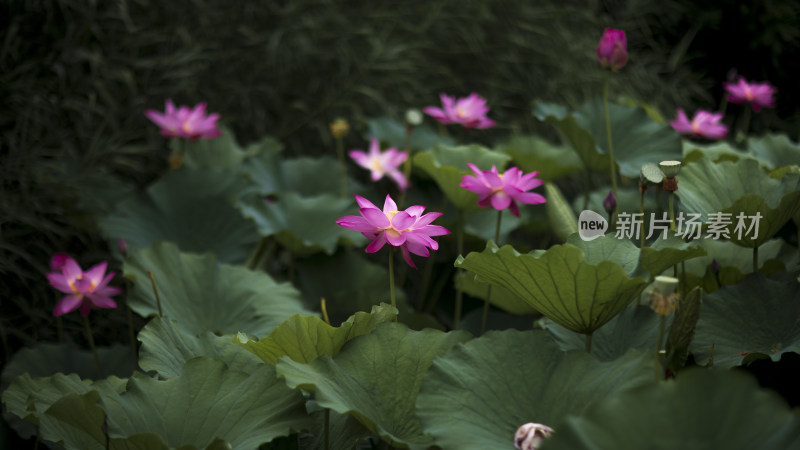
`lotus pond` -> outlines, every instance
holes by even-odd
[[[272,135],[242,143],[213,104],[181,105],[168,100],[141,112],[152,124],[140,133],[159,134],[167,170],[143,189],[126,192],[109,212],[94,218],[113,258],[105,260],[95,254],[55,253],[40,281],[51,286],[51,311],[61,336],[65,318],[80,320],[76,340],[60,339],[23,348],[2,368],[3,417],[14,432],[42,447],[76,449],[631,449],[800,448],[800,416],[791,386],[797,383],[800,346],[800,144],[779,132],[752,133],[748,122],[783,99],[770,84],[741,78],[724,83],[726,115],[739,118],[726,126],[721,110],[661,112],[649,104],[617,99],[610,82],[626,68],[629,56],[624,30],[598,29],[595,63],[606,68],[604,90],[578,107],[535,100],[529,114],[551,134],[508,134],[487,145],[480,134],[496,126],[491,99],[471,92],[425,99],[401,117],[374,117],[360,123],[332,119],[328,130],[334,146],[323,156],[294,156]],[[123,309],[128,319],[114,343],[97,334],[106,315]],[[345,146],[356,135],[361,147]]]

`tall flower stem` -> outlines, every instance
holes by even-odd
[[[407,126],[405,135],[403,148],[408,154],[403,166],[403,173],[406,180],[410,180],[410,176],[412,161],[412,153],[410,149],[410,137],[412,129]],[[404,204],[405,199],[406,195],[406,190],[401,190],[398,203],[397,201],[398,208],[402,208]]]
[[[758,246],[754,244],[753,251],[752,261],[753,265],[753,271],[755,274],[758,270]]]
[[[487,288],[486,296],[484,304],[481,326],[481,335],[485,332],[487,324],[492,287],[490,283]],[[496,223],[494,240],[495,244],[499,246],[499,238],[501,226],[502,214],[502,210],[498,210],[497,220]]]
[[[644,218],[644,199],[645,193],[644,189],[640,189],[640,208],[639,212],[642,214],[642,218]],[[640,255],[643,253],[641,253],[645,247],[645,235],[643,230],[640,230]]]
[[[127,317],[129,338],[131,344],[131,348],[134,365],[134,367],[138,367],[138,358],[136,346],[136,339],[133,325],[133,321],[132,312],[129,306],[126,303],[125,308],[127,313]]]
[[[603,95],[603,101],[605,117],[610,166],[610,170],[612,185],[612,190],[615,198],[619,198],[617,192],[616,169],[616,165],[613,153],[612,137],[611,130],[609,105],[608,101],[609,93],[609,85],[610,78],[608,73],[606,73]],[[615,218],[616,216],[617,208],[615,208]]]
[[[585,172],[584,196],[583,208],[581,209],[586,210],[588,207],[589,199],[591,187],[591,173],[589,168],[587,165]]]
[[[670,226],[670,230],[676,230],[675,224],[674,203],[674,191],[670,191],[669,196],[669,214]]]
[[[662,375],[661,363],[659,358],[663,338],[665,330],[666,320],[666,315],[661,315],[660,319],[659,332],[655,349],[654,357],[655,361],[654,369],[655,373],[654,373],[656,382],[661,381]]]
[[[340,194],[341,198],[345,198],[347,195],[347,176],[346,163],[343,144],[342,139],[339,137],[335,138],[336,143],[337,153],[339,163],[341,176],[341,189]]]
[[[462,280],[463,269],[459,268],[456,276],[458,281],[456,284],[456,293],[454,317],[454,329],[459,331],[462,312],[463,302],[463,291],[462,287],[463,279]],[[462,255],[464,251],[463,246],[464,211],[459,210],[456,226],[457,248],[457,254]]]
[[[389,276],[390,292],[391,306],[396,309],[396,299],[394,277],[394,247],[392,247],[389,253]]]
[[[159,317],[163,317],[163,313],[161,303],[160,297],[155,279],[153,274],[152,271],[148,270],[149,278],[150,278],[155,297],[156,297],[159,314]]]
[[[747,135],[749,128],[750,117],[751,115],[751,111],[749,107],[745,107],[744,116],[742,120],[741,132],[743,133],[745,140],[747,139]]]
[[[96,366],[98,379],[103,377],[100,363],[96,348],[90,323],[88,315],[84,317],[84,323],[87,335],[87,338],[93,355],[94,361]]]
[[[59,342],[63,342],[63,321],[60,315],[56,317],[57,325],[57,334],[58,340]]]

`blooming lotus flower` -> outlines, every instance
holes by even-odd
[[[486,117],[486,113],[491,109],[486,105],[486,100],[473,92],[469,97],[456,99],[445,94],[439,94],[444,109],[432,106],[422,109],[425,113],[433,117],[441,123],[446,124],[458,123],[467,128],[475,128],[482,129],[491,127],[495,125],[494,121]]]
[[[400,172],[399,167],[408,157],[408,152],[401,152],[392,147],[381,153],[378,139],[372,138],[370,144],[370,148],[368,154],[360,150],[354,150],[349,152],[349,156],[359,165],[371,171],[371,180],[378,181],[386,174],[395,181],[403,191],[407,188],[409,184],[404,174]]]
[[[551,427],[537,423],[526,423],[518,428],[514,438],[514,445],[517,450],[536,450],[540,448],[542,442],[555,432]]]
[[[699,110],[690,122],[682,109],[677,109],[677,119],[670,121],[670,124],[678,133],[711,139],[723,139],[727,134],[728,130],[727,126],[719,123],[722,118],[722,113],[714,113],[704,110]]]
[[[774,108],[774,95],[777,90],[768,83],[748,83],[745,79],[740,77],[737,84],[728,83],[724,83],[723,86],[728,93],[727,98],[731,103],[739,104],[744,103],[750,103],[754,111],[759,112],[761,107],[770,108]]]
[[[114,271],[106,275],[107,262],[103,262],[84,272],[74,259],[66,255],[56,254],[50,262],[55,271],[46,275],[52,286],[61,292],[69,294],[61,299],[57,304],[54,310],[54,315],[59,316],[75,310],[80,307],[81,316],[87,316],[91,308],[116,308],[117,306],[111,296],[120,294],[123,290],[108,285],[114,275]]]
[[[165,105],[165,114],[154,110],[148,110],[144,113],[150,120],[160,127],[162,135],[172,138],[182,137],[192,139],[204,139],[215,138],[221,135],[216,123],[220,116],[217,113],[206,116],[206,103],[201,103],[197,105],[192,109],[187,106],[182,106],[176,109],[172,101],[168,99]]]
[[[624,31],[610,28],[606,28],[596,50],[597,58],[602,65],[609,68],[614,71],[617,71],[626,65],[628,58],[626,36]]]
[[[512,213],[519,218],[519,210],[517,202],[528,204],[539,204],[547,201],[541,194],[526,192],[543,184],[542,180],[535,178],[539,172],[534,172],[524,175],[520,169],[513,167],[501,175],[494,165],[490,171],[482,171],[473,164],[467,164],[476,176],[464,175],[460,186],[472,192],[479,194],[478,205],[482,207],[487,207],[491,206],[498,210],[509,208]]]
[[[356,200],[360,207],[360,216],[345,216],[336,221],[337,224],[351,230],[358,231],[373,241],[366,248],[366,252],[371,253],[377,252],[387,243],[393,246],[401,248],[404,260],[412,267],[416,268],[409,253],[425,257],[429,256],[428,248],[438,250],[438,243],[430,237],[444,235],[451,233],[445,227],[430,224],[443,213],[433,212],[422,215],[426,207],[417,205],[410,207],[403,211],[399,211],[396,204],[388,194],[385,201],[382,211],[368,200],[355,194]]]

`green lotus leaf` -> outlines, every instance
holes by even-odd
[[[751,353],[761,353],[767,355],[774,361],[778,361],[783,353],[790,352],[800,353],[800,285],[796,280],[783,281],[773,280],[759,274],[750,274],[738,284],[724,287],[704,297],[695,336],[690,348],[698,364],[707,364],[713,344],[713,366],[730,367],[741,364],[744,357]]]
[[[189,334],[181,330],[178,324],[166,318],[155,317],[138,333],[138,340],[142,343],[139,353],[139,366],[146,371],[154,371],[165,378],[180,376],[186,361],[197,356],[204,356],[224,361],[228,366],[247,373],[251,373],[262,363],[257,357],[238,346],[231,343],[232,335],[217,336],[209,332],[205,332],[198,335]]]
[[[576,195],[572,202],[572,209],[577,214],[586,209],[594,211],[607,219],[609,219],[603,205],[604,200],[613,189],[609,186],[604,186],[590,191],[589,200],[586,207],[584,208],[585,197],[583,193]],[[617,194],[617,199],[618,211],[621,213],[639,213],[640,193],[637,187],[630,187],[628,188],[618,187]],[[644,202],[644,209],[649,221],[649,211],[655,212],[657,210],[656,195],[652,189],[645,193]],[[615,230],[611,228],[608,230],[613,233]],[[667,196],[663,196],[665,200]]]
[[[537,136],[515,136],[505,143],[500,145],[498,150],[509,155],[517,166],[526,173],[539,172],[538,178],[547,181],[553,181],[583,170],[583,164],[576,154],[569,148],[555,145]]]
[[[81,395],[73,393],[67,394],[54,403],[45,413],[48,420],[42,420],[40,427],[40,437],[47,441],[57,442],[68,448],[99,450],[107,449],[120,450],[168,450],[169,446],[161,437],[153,433],[140,433],[127,438],[109,437],[106,447],[106,436],[102,430],[102,425],[105,418],[105,412],[97,403],[100,395],[97,391],[93,390]]]
[[[253,219],[262,236],[272,236],[293,253],[297,255],[311,254],[322,251],[331,255],[340,241],[351,242],[359,245],[367,240],[359,233],[346,229],[335,223],[343,216],[358,214],[358,207],[352,198],[343,199],[331,194],[325,194],[313,197],[303,197],[293,192],[287,192],[276,201],[270,202],[261,196],[252,194],[240,199],[238,205],[245,216]]]
[[[401,324],[387,323],[379,326],[371,333],[353,340],[346,345],[335,359],[325,355],[308,364],[297,362],[285,357],[278,360],[277,371],[290,387],[312,391],[319,405],[342,414],[351,414],[370,430],[392,445],[405,447],[426,448],[433,443],[429,436],[424,435],[414,409],[415,401],[423,378],[434,358],[443,354],[454,345],[470,338],[469,333],[459,332],[444,333],[434,330],[413,331]]]
[[[602,237],[582,244],[582,249],[570,243],[554,246],[544,252],[540,251],[521,255],[508,244],[499,249],[491,241],[482,253],[471,252],[466,258],[459,257],[455,264],[478,275],[479,279],[504,287],[528,303],[536,310],[571,330],[589,335],[619,313],[632,299],[637,298],[647,283],[643,278],[630,275],[636,268],[637,259],[635,246],[627,241],[619,241],[610,237]],[[634,251],[627,249],[626,242]]]
[[[509,290],[496,284],[492,289],[490,297],[490,303],[499,308],[510,313],[520,315],[534,315],[538,312],[527,302]],[[474,274],[466,272],[456,275],[455,282],[456,286],[460,287],[464,293],[479,299],[485,299],[489,284],[478,280]]]
[[[373,137],[384,143],[399,150],[405,150],[406,140],[406,129],[404,125],[388,117],[382,117],[374,119],[368,121],[367,126],[366,138],[369,139]],[[452,138],[438,134],[430,127],[426,125],[415,126],[412,131],[407,145],[412,149],[423,150],[430,148],[438,144],[453,145],[454,141]]]
[[[687,140],[683,140],[683,157],[682,161],[684,165],[705,158],[717,163],[724,161],[736,162],[744,158],[754,158],[751,154],[745,153],[735,148],[727,142],[723,141],[706,144],[700,144]]]
[[[620,175],[633,178],[638,177],[641,166],[646,163],[656,163],[660,161],[681,159],[681,138],[668,126],[658,123],[650,118],[644,108],[610,104],[609,108],[611,133],[615,159],[619,167]],[[595,100],[585,104],[572,115],[562,109],[543,104],[537,104],[533,113],[541,120],[552,124],[559,128],[567,140],[578,154],[584,165],[594,171],[605,172],[609,170],[605,112],[602,101]]]
[[[232,131],[226,128],[221,128],[222,135],[217,138],[192,140],[182,139],[172,139],[169,146],[173,149],[182,147],[183,161],[186,167],[193,169],[222,169],[235,171],[239,168],[246,155],[245,151],[239,146]]]
[[[481,209],[477,204],[478,195],[460,187],[463,175],[474,174],[466,164],[472,163],[482,170],[489,170],[494,164],[500,171],[510,158],[505,154],[492,151],[486,148],[477,145],[461,146],[452,147],[440,144],[426,151],[417,153],[413,158],[414,165],[419,167],[434,179],[449,200],[458,208],[465,211],[476,211]]]
[[[74,373],[84,379],[94,379],[97,375],[96,365],[91,351],[78,348],[74,343],[39,343],[33,346],[21,349],[14,354],[12,359],[3,369],[1,386],[6,387],[16,377],[26,372],[33,377],[45,377],[59,372],[67,374]],[[130,346],[116,344],[109,347],[97,347],[97,352],[101,367],[103,376],[113,375],[120,377],[127,377],[134,371],[134,360]]]
[[[247,257],[251,248],[258,241],[258,234],[253,223],[240,215],[233,205],[231,199],[247,189],[247,184],[237,175],[221,171],[183,169],[168,173],[145,192],[131,197],[120,203],[113,214],[101,218],[99,222],[105,236],[115,242],[119,238],[124,238],[131,247],[144,248],[158,241],[173,241],[184,251],[191,252],[214,252],[221,261],[235,263],[243,262]]]
[[[723,161],[715,164],[706,157],[687,165],[681,171],[679,189],[676,193],[680,197],[682,207],[686,212],[700,214],[700,221],[708,223],[710,213],[728,213],[730,224],[725,228],[731,240],[742,246],[749,247],[759,246],[774,236],[779,229],[800,210],[800,174],[787,174],[780,180],[774,179],[762,172],[757,161],[747,158],[736,162]],[[749,230],[756,213],[760,215],[757,237],[753,238],[754,230]],[[741,214],[746,218],[741,224],[745,226],[737,231],[740,221],[736,218]]]
[[[298,447],[291,448],[309,449],[350,450],[356,449],[360,443],[369,439],[372,433],[350,414],[342,414],[320,407],[315,401],[311,400],[307,402],[307,409],[315,421],[308,433],[301,434]],[[328,446],[325,445],[325,411],[328,411]]]
[[[335,158],[328,156],[320,157],[303,157],[283,160],[281,164],[285,183],[284,191],[291,191],[305,197],[310,197],[333,193],[339,194],[341,187],[340,165]],[[363,193],[364,188],[348,176],[347,182],[348,186],[348,198],[352,198],[353,193]]]
[[[670,232],[667,232],[668,237],[663,239],[663,234],[649,246],[647,246],[642,250],[640,264],[644,268],[653,276],[657,276],[669,268],[680,262],[689,260],[706,255],[706,250],[696,242],[685,242]]]
[[[255,155],[247,159],[243,165],[241,170],[244,175],[257,189],[261,193],[265,195],[286,191],[286,184],[284,171],[283,171],[281,154],[283,147],[280,142],[271,138],[267,138],[254,145],[253,151]]]
[[[218,334],[233,334],[240,331],[262,336],[269,334],[275,327],[293,314],[314,314],[303,308],[298,291],[288,283],[276,283],[267,273],[251,271],[245,268],[219,263],[212,254],[199,255],[179,252],[176,246],[170,243],[157,243],[146,249],[132,250],[124,265],[125,276],[134,280],[134,285],[127,298],[131,309],[143,317],[160,314],[157,301],[148,273],[153,272],[160,298],[164,317],[174,320],[184,332],[195,335],[207,332]]]
[[[748,138],[747,143],[748,149],[751,154],[763,162],[769,170],[773,170],[782,167],[800,164],[800,144],[792,141],[784,134],[773,134],[771,133],[760,137],[754,137]]]
[[[507,330],[489,332],[481,337],[456,346],[442,357],[437,358],[424,378],[417,401],[417,412],[425,433],[433,436],[435,444],[442,448],[473,449],[477,450],[513,448],[513,438],[518,427],[529,422],[541,423],[556,428],[563,418],[570,414],[579,414],[591,403],[613,396],[625,389],[651,382],[653,375],[653,359],[651,353],[631,351],[615,361],[601,362],[583,352],[563,352],[541,331],[525,331]]]
[[[275,365],[281,357],[286,356],[299,363],[310,363],[322,355],[328,355],[335,357],[340,351],[345,343],[359,336],[372,332],[378,324],[397,320],[398,310],[387,304],[383,303],[373,307],[370,313],[358,312],[352,316],[338,327],[331,326],[315,316],[304,316],[296,315],[289,318],[275,329],[270,335],[255,342],[241,335],[234,339],[236,343],[268,364]]]
[[[549,222],[553,231],[560,241],[566,241],[571,234],[578,232],[578,219],[570,208],[569,204],[564,197],[560,190],[555,184],[549,183],[544,184],[547,201],[545,207]]]
[[[591,354],[602,361],[610,361],[618,358],[625,354],[630,348],[653,351],[658,334],[660,318],[649,306],[639,306],[635,305],[626,308],[607,323],[593,333],[592,339]],[[585,336],[568,329],[545,317],[536,323],[551,335],[554,341],[563,351],[576,350],[583,350],[585,346]]]
[[[657,450],[677,449],[706,450],[726,448],[755,448],[767,450],[783,450],[796,447],[800,440],[800,422],[797,415],[791,413],[784,400],[774,393],[760,388],[753,376],[735,371],[708,371],[696,369],[681,372],[675,380],[656,384],[643,385],[603,400],[592,406],[582,415],[568,418],[558,426],[557,431],[541,448],[551,450],[613,449],[624,450],[652,449]]]
[[[464,232],[468,235],[475,236],[483,241],[494,240],[496,228],[498,217],[498,211],[493,208],[482,208],[478,211],[472,211],[464,213]],[[525,206],[533,206],[531,205],[521,206],[520,217],[516,217],[507,210],[502,211],[501,227],[499,236],[501,242],[508,242],[510,233],[518,228],[529,216],[529,209]]]

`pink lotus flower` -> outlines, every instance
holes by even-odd
[[[366,252],[371,253],[377,252],[387,243],[396,247],[401,247],[403,257],[410,266],[416,268],[409,253],[425,257],[430,255],[428,249],[437,250],[439,244],[430,237],[444,235],[451,233],[445,227],[430,224],[443,213],[433,212],[422,215],[426,207],[417,205],[409,207],[404,211],[398,211],[396,204],[388,194],[382,211],[365,198],[354,195],[360,207],[360,216],[344,216],[335,223],[348,229],[360,232],[372,241],[366,248]]]
[[[379,181],[385,174],[396,181],[402,191],[406,190],[409,184],[404,174],[400,172],[399,167],[408,157],[408,152],[400,152],[394,148],[390,148],[381,153],[378,139],[372,138],[370,144],[369,155],[360,150],[353,150],[349,152],[349,156],[359,165],[371,171],[371,177],[372,181]]]
[[[51,262],[54,272],[45,274],[52,286],[61,292],[69,294],[61,299],[57,304],[54,310],[54,315],[59,316],[75,310],[80,307],[81,316],[87,316],[91,308],[116,308],[117,304],[110,297],[121,293],[122,289],[108,285],[114,275],[113,271],[106,275],[107,262],[103,262],[84,272],[74,259],[66,255],[58,254],[52,258]]]
[[[677,118],[669,123],[678,133],[698,137],[704,137],[710,139],[722,139],[726,137],[728,130],[727,126],[719,123],[722,118],[722,113],[714,113],[704,110],[699,110],[690,122],[683,110],[679,108],[677,111]]]
[[[740,77],[737,84],[726,83],[722,84],[728,93],[727,98],[731,103],[739,104],[744,103],[750,103],[754,111],[759,112],[761,107],[770,108],[775,108],[774,95],[777,90],[768,83],[749,83]]]
[[[519,210],[517,202],[528,204],[539,204],[547,201],[541,194],[526,192],[543,184],[542,180],[535,178],[539,172],[534,172],[524,175],[520,169],[513,167],[502,174],[498,173],[496,165],[489,171],[482,171],[473,164],[467,164],[476,176],[464,175],[460,186],[472,192],[479,194],[478,205],[482,207],[487,207],[491,206],[498,210],[509,209],[515,216],[519,217]]]
[[[439,94],[444,109],[431,106],[423,109],[424,112],[444,124],[460,123],[467,128],[474,128],[483,129],[491,127],[495,125],[494,121],[486,117],[486,113],[491,109],[486,105],[486,100],[474,93],[467,97],[456,100],[455,97],[450,97],[445,94]]]
[[[624,31],[610,28],[606,28],[596,50],[597,58],[602,65],[609,68],[614,71],[617,71],[626,65],[628,58],[626,36]]]
[[[168,99],[165,106],[166,110],[164,114],[154,110],[148,110],[144,113],[150,120],[160,127],[162,135],[172,138],[182,137],[192,139],[204,139],[215,138],[221,135],[216,123],[220,116],[217,113],[206,116],[206,103],[201,103],[197,105],[192,109],[187,106],[182,106],[176,109],[172,101]]]

